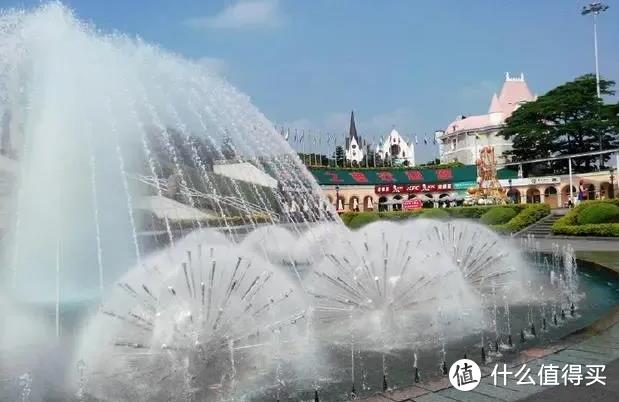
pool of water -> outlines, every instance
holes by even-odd
[[[443,359],[448,367],[454,361],[466,356],[482,364],[482,335],[486,363],[511,360],[524,348],[548,345],[594,322],[619,303],[619,276],[592,263],[579,261],[577,280],[578,288],[573,317],[565,300],[546,299],[543,303],[533,299],[528,303],[509,306],[509,329],[513,346],[509,348],[508,329],[505,306],[484,306],[487,323],[479,323],[478,330],[463,334],[457,332],[451,322],[442,322],[442,337],[437,337],[417,330],[409,342],[393,348],[386,344],[380,349],[364,347],[364,340],[360,338],[350,342],[330,342],[328,331],[317,328],[317,336],[321,336],[311,368],[300,372],[284,361],[273,369],[273,365],[253,361],[240,350],[235,357],[239,378],[257,378],[252,384],[252,391],[238,389],[234,400],[260,401],[287,400],[293,401],[314,400],[314,393],[317,388],[321,400],[342,401],[350,399],[353,386],[357,396],[367,396],[382,391],[385,385],[391,390],[414,384],[416,371],[422,381],[440,376]],[[9,350],[0,349],[0,401],[20,401],[24,393],[28,393],[27,401],[95,401],[74,389],[68,396],[64,387],[65,381],[77,368],[68,366],[73,360],[74,347],[82,322],[98,309],[96,303],[85,301],[61,305],[60,338],[55,342],[55,307],[40,305],[19,306],[12,314],[34,317],[39,327],[39,337],[24,339],[19,349]],[[535,283],[549,283],[550,273],[542,258],[538,258],[538,277],[531,279]],[[216,400],[224,390],[213,387],[205,393],[206,400]],[[5,321],[19,326],[20,321],[4,317]],[[531,335],[531,323],[535,326],[536,336]],[[501,356],[495,356],[495,349],[498,344]],[[467,320],[467,312],[463,310],[461,319]],[[406,338],[408,334],[402,333],[399,338]],[[298,359],[308,359],[300,354]],[[565,319],[561,315],[562,306]],[[557,323],[553,322],[556,313]]]

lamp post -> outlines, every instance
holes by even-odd
[[[339,185],[336,185],[335,188],[336,194],[335,205],[336,213],[338,212],[339,208],[339,189],[340,189]]]
[[[610,199],[614,199],[614,173],[615,169],[614,168],[610,168],[609,171],[610,176],[608,192],[608,198]]]
[[[596,85],[597,97],[601,99],[600,79],[599,72],[598,48],[597,35],[597,16],[602,12],[607,10],[609,6],[600,2],[595,2],[582,7],[581,15],[593,14],[594,42],[595,65],[596,81]],[[602,135],[600,132],[599,139],[599,148],[602,152]],[[603,162],[603,158],[600,154],[600,164],[599,169],[601,170]]]

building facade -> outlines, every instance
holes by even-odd
[[[500,93],[492,96],[489,108],[486,114],[467,116],[459,116],[443,131],[437,131],[434,136],[439,145],[440,159],[442,163],[457,161],[467,164],[474,164],[479,154],[479,150],[482,146],[490,145],[495,148],[498,163],[505,162],[503,152],[510,150],[512,146],[511,142],[497,135],[503,126],[507,118],[521,105],[526,102],[534,101],[536,97],[529,89],[524,78],[524,74],[517,76],[511,76],[506,72],[505,80]]]
[[[376,154],[380,156],[381,159],[386,160],[391,160],[395,165],[415,166],[415,148],[412,142],[408,143],[399,133],[395,128],[393,128],[383,143],[378,145],[376,149]]]
[[[362,140],[357,133],[354,117],[354,111],[352,111],[351,116],[349,130],[349,134],[346,139],[346,143],[345,156],[346,160],[352,163],[360,164],[364,158],[365,154],[362,144]]]
[[[400,168],[384,169],[311,169],[312,173],[320,185],[331,205],[337,206],[338,212],[391,211],[403,210],[405,200],[419,199],[427,206],[442,206],[455,200],[461,200],[466,196],[468,187],[476,185],[476,167],[471,165],[456,168],[434,169],[404,169]],[[519,178],[516,171],[506,169],[499,169],[498,176],[501,186],[507,189],[508,196],[516,203],[546,203],[552,208],[565,207],[571,197],[576,197],[579,184],[582,180],[587,190],[585,195],[586,199],[609,199],[611,183],[615,182],[613,193],[615,197],[619,194],[616,177],[611,178],[609,171],[574,174],[571,181],[572,194],[570,194],[570,175],[563,175],[526,178]]]

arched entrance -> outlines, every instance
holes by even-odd
[[[360,207],[359,200],[358,196],[352,196],[349,200],[349,210],[353,212],[358,212],[360,211]]]
[[[367,196],[365,197],[364,198],[363,207],[364,211],[373,211],[374,207],[374,204],[373,199],[371,196]]]
[[[544,191],[544,203],[548,205],[552,208],[560,207],[558,204],[558,200],[557,189],[552,186],[548,186]]]
[[[571,186],[567,185],[561,189],[562,200],[564,204],[563,206],[566,207],[570,198],[570,187]],[[576,198],[578,194],[576,186],[572,186],[572,194],[573,198]],[[574,202],[574,200],[571,201]]]
[[[343,211],[345,206],[345,202],[344,198],[340,196],[339,198],[338,196],[337,207],[337,211]]]
[[[587,187],[587,191],[586,198],[588,200],[595,200],[596,198],[596,192],[595,187],[593,184],[589,184]]]
[[[521,195],[520,191],[514,188],[512,188],[512,189],[508,191],[507,196],[516,204],[520,204],[521,202]]]
[[[611,183],[609,182],[604,182],[600,184],[600,198],[603,199],[609,199],[614,198],[614,191],[611,191]]]
[[[378,203],[378,210],[379,212],[383,212],[388,211],[388,209],[387,198],[383,196],[379,198]]]
[[[526,193],[526,202],[529,203],[540,203],[541,201],[541,194],[538,188],[529,188]]]
[[[392,211],[401,211],[402,209],[402,197],[401,195],[397,195],[393,197]]]

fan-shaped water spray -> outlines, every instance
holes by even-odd
[[[508,355],[526,343],[547,341],[549,334],[564,334],[592,308],[582,296],[573,250],[556,248],[548,258],[535,251],[532,263],[506,238],[470,221],[441,222],[418,219],[399,224],[378,222],[353,232],[343,226],[298,158],[248,98],[200,65],[119,34],[105,34],[81,22],[61,3],[51,3],[27,12],[6,12],[0,19],[0,110],[11,157],[18,165],[10,231],[2,242],[4,262],[0,271],[7,291],[0,294],[0,394],[21,401],[65,400],[138,401],[241,400],[336,400],[400,386],[445,372],[450,361],[469,351],[484,361]],[[535,239],[526,239],[525,249],[535,249]]]
[[[165,233],[165,241],[173,243],[176,233],[207,226],[255,226],[261,222],[300,225],[331,218],[316,192],[317,186],[290,148],[264,116],[254,108],[246,97],[207,69],[144,43],[118,34],[105,35],[78,21],[70,11],[58,3],[50,3],[31,12],[8,13],[0,17],[0,48],[6,50],[0,64],[0,114],[10,121],[8,135],[19,164],[13,229],[5,253],[10,281],[22,296],[43,301],[56,300],[55,279],[36,283],[27,280],[34,274],[58,277],[61,299],[82,298],[100,294],[101,289],[147,252],[142,241],[144,228]],[[299,219],[283,208],[294,199],[309,206]],[[185,205],[172,202],[144,204],[144,197],[159,199],[168,196]],[[55,266],[58,259],[60,272],[40,268]],[[184,208],[185,214],[173,213]]]
[[[267,358],[281,342],[289,342],[288,327],[293,326],[305,318],[302,300],[288,276],[259,257],[207,231],[193,233],[169,249],[146,259],[119,282],[119,287],[84,331],[76,359],[87,363],[88,393],[105,400],[174,400],[180,391],[174,384],[191,382],[186,392],[196,398],[212,398],[223,393],[231,398],[239,381],[244,388],[255,382],[257,363],[265,373],[273,370],[273,361]],[[108,360],[110,354],[117,357]],[[289,331],[296,334],[299,329]]]

